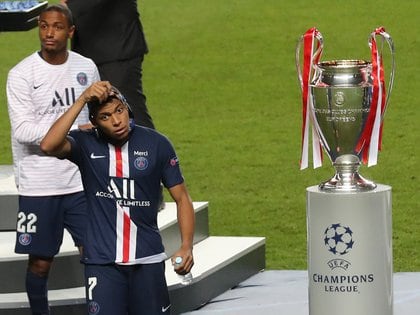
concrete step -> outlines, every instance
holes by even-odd
[[[18,198],[17,191],[14,179],[13,169],[12,165],[0,165],[0,231],[14,231],[16,226],[16,222],[18,205]]]
[[[195,265],[193,269],[194,280],[189,286],[183,286],[174,272],[169,259],[166,263],[166,275],[172,303],[172,314],[178,314],[193,310],[265,268],[265,239],[261,237],[227,237],[209,236],[208,211],[208,202],[194,202],[196,217],[195,248],[194,246]],[[14,254],[16,216],[18,207],[18,199],[11,165],[0,165],[0,315],[28,315],[30,311],[24,287],[24,281],[27,256]],[[60,252],[56,257],[50,274],[49,287],[49,299],[53,313],[61,315],[78,315],[86,313],[85,298],[83,283],[83,267],[79,261],[79,254],[74,246],[70,235],[66,232]],[[167,203],[165,209],[158,214],[158,222],[167,255],[171,256],[179,246],[180,238],[177,222],[175,203]]]
[[[27,261],[27,255],[14,254],[15,232],[7,231],[0,231],[0,293],[7,293],[20,292],[24,291],[24,280]],[[83,267],[80,263],[80,258],[77,250],[69,233],[65,231],[63,243],[61,247],[60,252],[56,257],[50,274],[49,287],[53,290],[83,286]],[[160,230],[167,255],[170,256],[178,249],[180,242],[180,236],[177,223],[176,210],[176,204],[173,202],[168,202],[163,210],[158,213],[158,225]],[[195,210],[196,220],[196,227],[194,241],[197,243],[209,236],[208,221],[208,202],[194,202],[193,205]],[[61,271],[66,270],[66,272]]]
[[[194,277],[191,285],[183,286],[174,272],[169,259],[166,262],[166,276],[171,298],[172,308],[171,314],[178,314],[196,309],[218,295],[255,274],[265,268],[265,238],[259,237],[219,237],[211,236],[194,246],[195,265],[192,272]],[[56,314],[67,315],[83,314],[85,310],[84,287],[49,290],[49,297],[51,308]],[[26,293],[20,292],[18,293],[0,293],[0,315],[28,315],[28,305]]]

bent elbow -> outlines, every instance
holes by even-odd
[[[54,151],[51,145],[46,141],[42,140],[40,144],[40,148],[42,152],[49,156],[53,155]]]
[[[62,142],[56,142],[54,138],[52,139],[46,137],[41,141],[40,146],[40,148],[43,153],[49,156],[54,156],[61,159],[66,158],[70,152],[70,147],[71,147],[69,142],[65,140]]]

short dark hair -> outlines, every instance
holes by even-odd
[[[98,111],[102,106],[103,105],[109,102],[113,99],[115,99],[119,100],[122,104],[126,106],[128,110],[130,118],[133,118],[133,114],[130,106],[125,98],[122,94],[116,87],[112,86],[109,94],[107,98],[101,102],[96,98],[88,102],[87,101],[87,105],[89,113],[89,118],[92,123],[94,123],[95,117]]]
[[[45,12],[49,12],[53,11],[61,13],[65,16],[70,27],[74,25],[72,13],[68,7],[61,4],[49,4],[40,14],[40,15],[44,13]]]

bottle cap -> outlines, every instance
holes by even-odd
[[[181,264],[183,260],[182,257],[178,256],[175,258],[175,264]]]

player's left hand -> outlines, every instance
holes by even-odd
[[[193,251],[189,249],[187,250],[181,248],[171,257],[172,264],[174,267],[174,271],[179,274],[182,275],[186,274],[191,271],[192,268],[194,264],[194,260],[192,252]],[[182,262],[180,264],[176,264],[175,261],[176,257],[180,257],[182,258]]]

